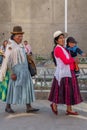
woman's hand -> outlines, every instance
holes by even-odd
[[[11,74],[11,79],[15,81],[17,78],[16,74]]]

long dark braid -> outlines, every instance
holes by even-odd
[[[56,39],[54,39],[54,44],[53,51],[51,53],[52,58],[55,66],[57,66],[55,57],[54,56],[54,50],[57,45]]]

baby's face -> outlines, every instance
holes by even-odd
[[[69,47],[73,47],[77,44],[76,43],[69,42]]]
[[[25,42],[24,41],[24,45],[27,45],[29,43]]]

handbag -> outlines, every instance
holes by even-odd
[[[28,67],[28,68],[30,72],[31,76],[35,76],[37,73],[37,71],[36,66],[32,57],[32,55],[27,54]]]

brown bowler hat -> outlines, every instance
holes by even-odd
[[[24,32],[22,32],[22,27],[20,26],[14,26],[13,28],[13,32],[10,33],[13,34],[24,34]]]

